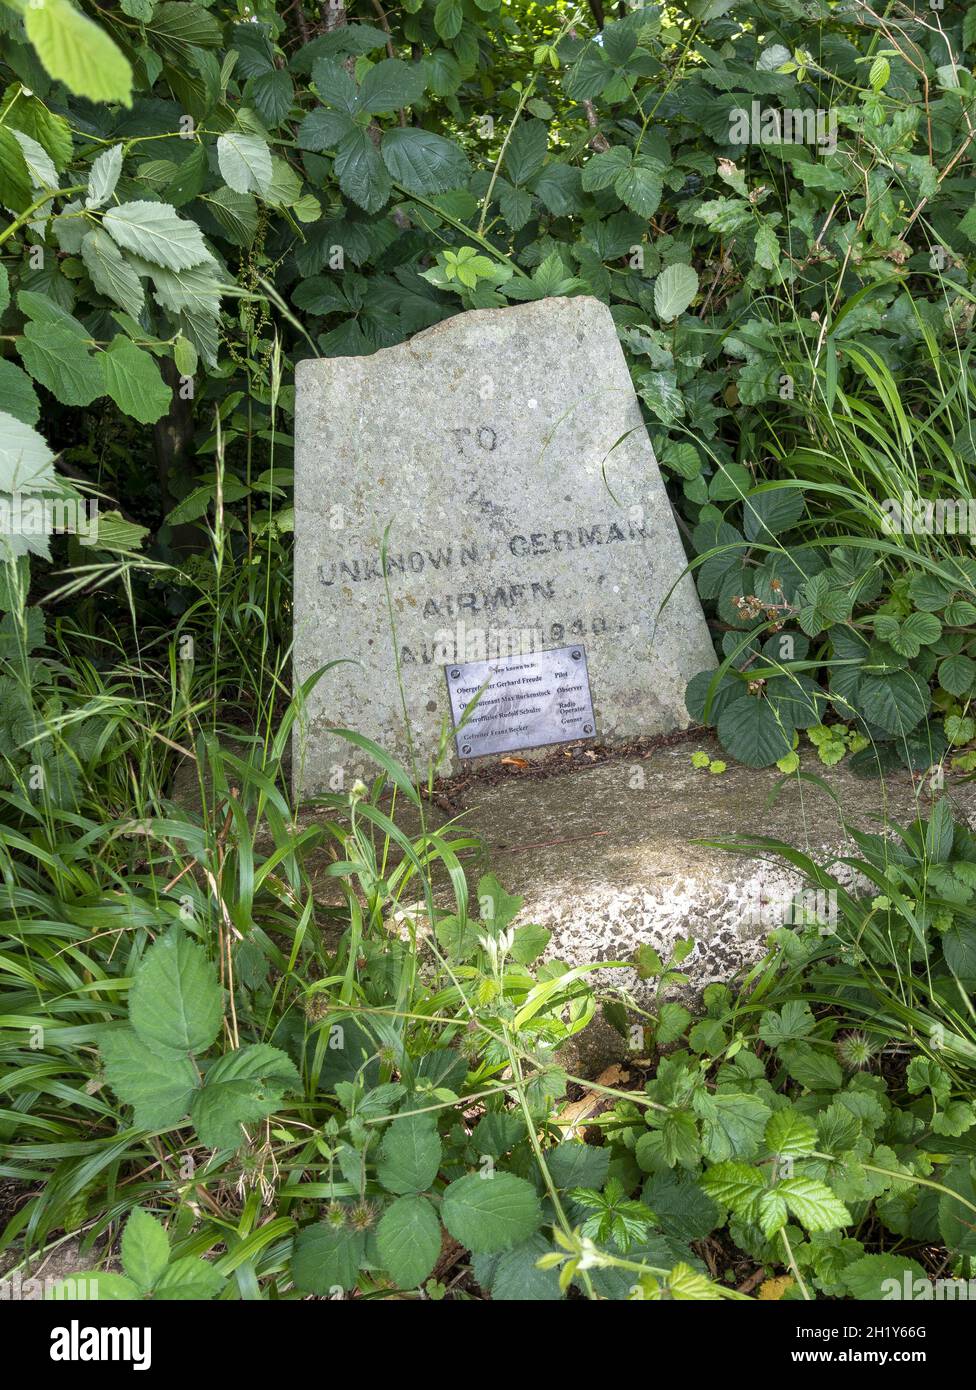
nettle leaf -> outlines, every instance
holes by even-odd
[[[662,322],[671,322],[685,312],[698,292],[699,282],[697,272],[690,266],[680,263],[676,263],[663,269],[655,281],[654,294],[654,303],[655,313]]]
[[[167,413],[172,399],[172,392],[163,379],[152,355],[138,347],[125,335],[117,335],[100,358],[105,380],[105,389],[123,412],[143,423],[153,423]]]
[[[169,1240],[165,1228],[147,1212],[138,1207],[133,1209],[128,1218],[121,1239],[120,1248],[123,1267],[127,1276],[146,1293],[151,1292],[169,1262],[170,1252]]]
[[[251,1044],[226,1054],[215,1062],[207,1072],[203,1088],[195,1092],[191,1104],[191,1117],[198,1134],[205,1145],[212,1148],[237,1148],[246,1138],[240,1126],[259,1122],[279,1108],[285,1092],[299,1086],[298,1072],[288,1056],[278,1049],[266,1044]]]
[[[192,221],[179,217],[174,208],[164,203],[136,201],[123,204],[105,213],[103,221],[106,229],[119,247],[162,267],[175,271],[185,270],[209,258],[200,228]]]
[[[267,193],[272,177],[272,156],[266,141],[258,136],[232,132],[219,137],[217,143],[217,155],[220,172],[228,186],[238,193]],[[186,267],[172,266],[177,269]]]
[[[117,184],[122,168],[124,148],[120,143],[101,153],[93,162],[89,171],[85,206],[92,209],[100,208],[111,197]]]
[[[435,1123],[429,1115],[416,1115],[394,1119],[385,1132],[381,1146],[377,1166],[377,1178],[388,1191],[396,1193],[418,1193],[427,1191],[435,1180],[441,1163],[442,1147]]]
[[[542,1212],[536,1192],[529,1182],[510,1173],[496,1171],[491,1177],[483,1177],[479,1174],[469,1174],[451,1183],[444,1193],[441,1212],[443,1222],[450,1234],[473,1254],[489,1254],[508,1249],[528,1239],[542,1223]]]
[[[27,35],[49,76],[64,83],[73,93],[95,102],[117,102],[131,107],[132,70],[127,58],[106,32],[66,0],[31,0],[24,10],[24,24]]]
[[[295,1239],[291,1268],[293,1281],[298,1291],[326,1296],[337,1290],[347,1291],[355,1287],[365,1255],[365,1234],[344,1226],[322,1223],[302,1230]]]
[[[129,1014],[132,1025],[142,1041],[186,1053],[203,1053],[219,1033],[223,1011],[223,995],[214,970],[204,950],[178,929],[171,929],[148,950],[137,970],[129,997]]]
[[[193,1093],[201,1082],[196,1070],[186,1055],[171,1049],[144,1042],[129,1028],[104,1030],[98,1037],[107,1081],[122,1103],[133,1107],[135,1127],[147,1130],[164,1130],[179,1125],[187,1115]]]
[[[412,1289],[423,1283],[434,1269],[441,1249],[441,1226],[431,1203],[422,1196],[402,1196],[393,1202],[383,1215],[377,1227],[376,1238],[378,1253],[383,1264],[393,1281],[402,1289]]]
[[[438,194],[462,187],[469,177],[470,167],[467,157],[457,144],[431,132],[415,128],[392,128],[384,134],[381,147],[383,160],[392,179],[410,192],[420,194]]]

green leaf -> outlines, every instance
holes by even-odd
[[[385,205],[390,195],[391,181],[383,162],[367,131],[359,126],[351,125],[338,144],[334,164],[334,172],[345,195],[368,212],[374,212]]]
[[[866,719],[888,733],[901,736],[911,731],[927,713],[930,701],[928,688],[922,678],[907,671],[897,671],[886,675],[864,675],[859,686],[860,711]]]
[[[964,654],[955,654],[944,659],[940,664],[938,670],[938,680],[943,689],[958,697],[969,697],[976,682],[976,662]]]
[[[435,1181],[441,1162],[442,1146],[434,1121],[428,1115],[415,1115],[392,1120],[384,1135],[377,1164],[377,1178],[388,1191],[396,1193],[418,1193],[427,1191]]]
[[[217,143],[217,155],[220,172],[228,186],[238,193],[266,193],[272,180],[272,159],[270,150],[265,140],[257,136],[232,132],[219,137]]]
[[[758,1030],[760,1038],[771,1047],[777,1047],[782,1043],[802,1038],[812,1032],[815,1026],[815,1020],[809,1006],[805,1003],[793,1000],[786,1003],[781,1011],[769,1010],[763,1013]]]
[[[539,1231],[528,1240],[507,1251],[494,1254],[476,1255],[473,1261],[475,1276],[480,1287],[490,1294],[493,1302],[506,1301],[556,1301],[562,1297],[557,1269],[538,1269],[538,1259],[552,1252],[552,1245]]]
[[[22,212],[30,206],[32,199],[31,181],[24,153],[13,132],[0,125],[0,203],[14,212]]]
[[[86,1293],[88,1298],[97,1301],[139,1301],[143,1296],[139,1286],[123,1275],[108,1271],[99,1271],[86,1276]],[[45,1297],[59,1300],[65,1298],[65,1289],[70,1286],[70,1282],[65,1280],[65,1284],[56,1286],[50,1293],[45,1293]],[[79,1275],[70,1276],[70,1280],[77,1280]]]
[[[925,1270],[919,1263],[907,1257],[889,1254],[864,1255],[841,1270],[839,1277],[854,1298],[863,1301],[900,1300],[905,1298],[907,1286],[909,1298],[916,1279],[926,1280]]]
[[[834,1057],[825,1052],[819,1052],[806,1042],[788,1042],[779,1046],[778,1053],[791,1077],[809,1090],[838,1090],[842,1084],[843,1074],[839,1064]]]
[[[460,32],[463,25],[463,11],[462,0],[438,0],[434,14],[434,26],[437,33],[441,38],[448,40],[454,39]]]
[[[470,168],[466,155],[455,143],[425,130],[414,128],[392,128],[384,134],[381,147],[383,160],[393,180],[411,192],[419,194],[436,194],[462,187],[468,179]]]
[[[792,488],[776,488],[750,494],[743,504],[743,528],[746,538],[751,541],[759,540],[765,543],[781,542],[784,533],[797,522],[804,512],[804,497],[802,491]]]
[[[185,270],[210,258],[197,223],[179,217],[169,204],[134,201],[109,210],[104,217],[104,225],[118,246],[155,264],[174,271]]]
[[[948,1248],[960,1254],[972,1256],[976,1255],[976,1216],[971,1207],[976,1204],[976,1180],[973,1161],[967,1156],[954,1161],[942,1181],[957,1195],[943,1194],[940,1198],[938,1208],[939,1231]],[[963,1197],[970,1205],[965,1207],[957,1197]]]
[[[801,1157],[813,1153],[818,1147],[816,1126],[811,1120],[795,1111],[790,1105],[774,1112],[770,1117],[765,1130],[765,1142],[768,1152],[779,1157]]]
[[[93,161],[88,175],[85,205],[91,209],[100,208],[112,195],[117,184],[122,168],[124,148],[122,144],[116,144],[101,154]]]
[[[403,1290],[416,1288],[430,1275],[437,1261],[441,1247],[441,1230],[439,1221],[429,1201],[422,1196],[402,1196],[392,1203],[379,1222],[376,1233],[377,1249],[383,1265],[394,1282]]]
[[[33,425],[38,422],[40,411],[40,404],[30,378],[17,364],[7,358],[0,358],[0,397],[10,415],[24,424]]]
[[[26,33],[44,67],[52,78],[62,82],[75,94],[96,102],[118,102],[127,107],[131,105],[132,71],[127,58],[104,30],[66,0],[30,0],[23,13]]]
[[[659,207],[663,190],[662,175],[657,167],[635,160],[631,166],[619,174],[614,183],[614,192],[628,208],[643,218],[650,218]],[[697,276],[695,276],[695,287],[684,308],[697,290]],[[657,311],[657,287],[655,287],[655,307]]]
[[[733,1158],[750,1158],[758,1152],[770,1111],[769,1107],[755,1096],[736,1092],[717,1092],[713,1095],[703,1092],[695,1092],[693,1107],[702,1120],[702,1146],[705,1157],[713,1162],[721,1162]]]
[[[477,1174],[469,1174],[451,1183],[444,1193],[441,1211],[442,1219],[450,1234],[473,1254],[490,1253],[505,1250],[528,1239],[538,1228],[542,1220],[542,1212],[536,1192],[529,1182],[510,1173],[496,1171],[493,1176],[484,1178]]]
[[[223,1011],[223,995],[214,970],[203,949],[178,929],[171,929],[148,950],[136,972],[129,998],[130,1020],[141,1040],[185,1053],[203,1053],[219,1033]]]
[[[216,1298],[226,1285],[227,1280],[215,1266],[202,1259],[187,1255],[172,1261],[162,1273],[155,1287],[154,1296],[155,1301],[204,1301]]]
[[[829,1187],[819,1179],[798,1175],[777,1183],[775,1190],[786,1202],[794,1216],[810,1231],[823,1231],[842,1227],[851,1224],[853,1218],[845,1205],[837,1199]]]
[[[285,1091],[294,1089],[299,1083],[298,1071],[286,1054],[268,1044],[250,1044],[226,1054],[215,1062],[207,1072],[203,1088],[194,1093],[191,1105],[191,1117],[202,1142],[208,1147],[218,1149],[236,1149],[246,1140],[241,1125],[258,1123],[279,1108]]]
[[[671,322],[687,310],[698,291],[699,283],[697,272],[690,266],[680,263],[675,263],[663,269],[656,279],[654,290],[654,305],[657,316],[663,323]]]
[[[757,1169],[739,1162],[721,1162],[708,1169],[700,1180],[701,1187],[716,1202],[746,1220],[752,1220],[756,1209],[756,1202],[766,1186],[764,1177]]]
[[[167,1233],[162,1224],[141,1208],[135,1207],[129,1215],[121,1240],[121,1258],[126,1275],[131,1279],[146,1293],[151,1292],[169,1262],[170,1249]]]
[[[393,58],[388,58],[379,62],[367,72],[358,93],[358,108],[374,114],[396,111],[412,106],[422,99],[424,88],[424,70],[420,65]]]
[[[606,1180],[610,1161],[610,1151],[608,1147],[591,1145],[575,1140],[566,1140],[546,1151],[545,1160],[553,1181],[558,1188],[585,1187],[595,1189],[601,1188]]]
[[[133,1107],[135,1127],[147,1130],[166,1130],[180,1124],[187,1116],[193,1093],[200,1083],[196,1070],[189,1058],[179,1052],[142,1041],[131,1029],[107,1029],[99,1034],[99,1044],[107,1081],[122,1103]]]
[[[143,423],[153,423],[167,413],[172,399],[172,391],[163,380],[153,357],[147,352],[139,348],[125,335],[117,335],[100,358],[104,374],[106,391],[124,413]]]
[[[36,189],[50,189],[58,187],[58,177],[53,162],[40,144],[31,137],[18,130],[14,130],[13,135],[21,148],[31,181]]]
[[[718,719],[717,732],[722,745],[734,758],[748,766],[758,768],[769,766],[791,751],[794,729],[788,710],[773,706],[770,701],[758,696],[749,696],[733,700],[722,711]]]
[[[311,112],[300,123],[297,134],[297,145],[302,149],[317,152],[336,149],[343,137],[356,128],[349,115],[343,111],[321,108]]]
[[[355,1287],[365,1253],[365,1235],[346,1227],[335,1227],[325,1222],[305,1229],[296,1236],[292,1260],[292,1277],[297,1289],[302,1292],[327,1296],[337,1289],[347,1291]]]
[[[22,337],[17,340],[16,346],[24,366],[31,376],[52,392],[62,404],[85,406],[105,392],[104,379],[98,362],[88,349],[86,341],[59,323],[32,321],[25,324]]]
[[[138,318],[144,303],[144,292],[138,273],[125,259],[113,240],[99,227],[85,234],[80,247],[82,259],[94,287],[111,299],[134,318]]]
[[[536,176],[544,167],[548,144],[548,128],[543,122],[535,120],[520,120],[515,126],[505,152],[504,160],[506,172],[514,185],[524,185]]]

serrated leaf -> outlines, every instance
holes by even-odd
[[[14,212],[24,211],[31,203],[32,197],[31,181],[24,153],[13,132],[0,125],[0,203]]]
[[[659,207],[663,190],[663,182],[661,174],[657,168],[635,160],[631,166],[620,173],[614,182],[614,192],[628,208],[642,218],[651,218]],[[697,292],[697,276],[695,284]]]
[[[22,337],[17,340],[17,349],[25,368],[34,379],[51,391],[64,405],[86,406],[105,392],[104,379],[98,362],[89,350],[85,340],[60,323],[32,321],[25,324]]]
[[[424,88],[424,70],[419,64],[409,63],[397,58],[386,58],[373,66],[366,74],[359,90],[357,104],[360,109],[375,114],[391,112],[412,106],[422,99]]]
[[[690,266],[680,263],[675,263],[662,270],[655,281],[654,294],[654,305],[656,314],[662,322],[669,323],[685,312],[698,292],[699,282],[697,272]]]
[[[441,1250],[441,1230],[439,1221],[430,1202],[422,1196],[402,1196],[392,1203],[380,1220],[376,1234],[378,1252],[383,1265],[395,1283],[403,1290],[417,1288],[433,1271]]]
[[[137,1207],[131,1211],[124,1229],[120,1245],[122,1262],[126,1275],[131,1279],[146,1293],[150,1292],[168,1264],[170,1251],[167,1234],[162,1224],[141,1208]]]
[[[507,1251],[494,1254],[475,1255],[473,1262],[475,1276],[480,1287],[490,1294],[493,1302],[508,1301],[557,1301],[563,1296],[560,1289],[558,1270],[538,1268],[538,1260],[552,1251],[551,1244],[540,1231],[528,1240]]]
[[[154,1293],[154,1301],[208,1301],[216,1298],[228,1282],[216,1267],[203,1259],[185,1255],[169,1263],[157,1282]]]
[[[788,710],[777,707],[763,697],[750,695],[743,698],[732,700],[722,711],[718,718],[717,733],[724,749],[740,762],[750,767],[760,768],[771,765],[791,751],[795,729]]]
[[[251,1044],[225,1054],[208,1069],[203,1087],[195,1093],[191,1103],[191,1117],[202,1142],[210,1148],[237,1148],[246,1140],[241,1125],[258,1123],[280,1106],[284,1093],[296,1087],[299,1081],[297,1070],[286,1054],[268,1044]]]
[[[865,1255],[849,1264],[841,1272],[839,1277],[855,1299],[865,1301],[880,1301],[886,1298],[905,1298],[906,1275],[908,1279],[907,1288],[911,1290],[916,1279],[926,1279],[925,1271],[919,1263],[907,1257],[889,1254]]]
[[[134,318],[138,318],[144,303],[144,292],[138,273],[126,260],[112,239],[99,227],[83,236],[80,248],[82,259],[95,289],[110,298]]]
[[[147,1130],[165,1130],[180,1124],[187,1115],[192,1095],[199,1084],[199,1078],[191,1061],[179,1052],[140,1040],[132,1029],[105,1030],[98,1039],[108,1082],[122,1103],[133,1107],[135,1127]]]
[[[808,1004],[793,1000],[787,1002],[781,1011],[769,1010],[763,1013],[758,1030],[760,1038],[771,1047],[777,1047],[782,1043],[803,1038],[813,1031],[816,1022]]]
[[[106,391],[124,413],[143,423],[153,423],[167,413],[172,399],[172,390],[163,380],[156,362],[149,353],[139,348],[125,335],[117,335],[100,358],[104,375]]]
[[[412,128],[392,128],[384,134],[381,147],[383,160],[392,179],[411,192],[421,194],[436,194],[462,187],[468,179],[470,168],[466,155],[454,142],[422,129]]]
[[[105,212],[103,224],[119,247],[157,265],[173,271],[185,270],[210,258],[197,223],[180,217],[169,204],[132,201]]]
[[[863,675],[859,688],[860,711],[866,719],[888,733],[902,736],[914,729],[928,711],[930,701],[927,684],[918,676],[906,671],[896,671],[885,675]]]
[[[711,1199],[746,1220],[752,1220],[756,1210],[756,1204],[766,1187],[766,1182],[759,1170],[743,1163],[727,1161],[716,1164],[708,1169],[700,1180],[701,1187]]]
[[[542,1220],[542,1213],[537,1194],[529,1182],[510,1173],[496,1171],[493,1176],[484,1178],[477,1174],[470,1174],[451,1183],[444,1193],[441,1211],[442,1219],[450,1234],[473,1254],[488,1254],[508,1249],[526,1240],[536,1231]]]
[[[388,1191],[396,1193],[418,1193],[427,1191],[433,1183],[439,1169],[442,1153],[441,1141],[432,1119],[424,1114],[394,1119],[385,1132],[379,1153],[377,1172],[378,1179]]]
[[[129,998],[129,1014],[132,1025],[142,1041],[185,1053],[203,1053],[219,1033],[223,1010],[223,995],[214,969],[202,948],[177,929],[171,929],[148,950],[136,972]]]
[[[822,1181],[806,1176],[798,1175],[778,1182],[775,1189],[785,1200],[794,1216],[810,1231],[820,1231],[838,1228],[851,1224],[853,1218],[847,1208]]]
[[[238,193],[266,193],[272,178],[272,155],[266,142],[258,136],[232,132],[219,137],[217,143],[217,155],[220,172],[228,186]]]
[[[122,169],[124,146],[118,143],[100,154],[93,162],[89,171],[85,204],[87,208],[97,209],[107,202],[113,193]]]
[[[814,1152],[818,1148],[816,1127],[810,1119],[800,1114],[791,1107],[785,1107],[771,1114],[765,1130],[765,1142],[768,1151],[778,1157],[801,1157]]]
[[[722,1162],[733,1158],[749,1158],[758,1153],[770,1111],[769,1107],[755,1096],[737,1092],[717,1092],[713,1095],[700,1091],[693,1097],[693,1107],[702,1121],[702,1149],[706,1158],[713,1162]]]
[[[3,357],[0,361],[0,398],[3,402],[9,415],[27,425],[37,424],[40,412],[40,404],[30,378],[17,364]]]
[[[74,93],[95,102],[118,102],[127,107],[131,105],[132,71],[127,58],[104,30],[66,0],[32,0],[23,13],[26,33],[46,71],[56,80],[62,82]]]
[[[295,1240],[291,1269],[295,1286],[302,1292],[327,1296],[335,1289],[349,1290],[355,1287],[365,1252],[365,1235],[348,1227],[335,1227],[325,1222],[300,1231]]]
[[[333,168],[343,193],[367,212],[373,212],[384,206],[390,196],[391,186],[390,178],[379,153],[366,130],[359,126],[351,125],[338,144]]]

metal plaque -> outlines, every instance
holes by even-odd
[[[490,660],[446,664],[445,669],[459,755],[465,759],[559,743],[595,736],[595,725],[584,646],[577,645]],[[463,713],[482,691],[466,720]]]

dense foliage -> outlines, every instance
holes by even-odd
[[[549,938],[489,874],[469,905],[463,829],[432,830],[411,779],[376,748],[377,782],[329,797],[310,822],[290,804],[284,758],[295,714],[288,672],[292,366],[303,355],[371,353],[463,309],[589,292],[611,307],[724,661],[691,683],[688,706],[740,761],[797,771],[800,730],[827,764],[973,767],[976,574],[966,535],[892,523],[891,502],[968,501],[975,461],[969,340],[976,227],[972,178],[976,12],[951,3],[911,12],[824,0],[694,0],[668,7],[407,0],[399,6],[167,0],[1,0],[0,199],[0,499],[100,500],[97,535],[3,534],[0,570],[0,998],[9,1102],[0,1116],[0,1175],[26,1192],[1,1230],[0,1250],[36,1251],[71,1233],[104,1263],[121,1228],[121,1272],[100,1273],[102,1297],[388,1296],[593,1297],[879,1297],[885,1280],[973,1274],[974,844],[943,803],[897,836],[860,837],[862,894],[788,847],[770,845],[840,901],[836,929],[783,930],[741,990],[713,986],[699,1018],[670,996],[690,942],[666,962],[643,950],[637,973],[660,987],[654,1007],[545,955]],[[563,1118],[571,1076],[557,1050],[602,1010],[630,1043],[631,1082],[589,1092],[612,1103],[585,1130]],[[768,110],[795,110],[802,138],[768,139]],[[178,759],[197,773],[199,800],[170,797]],[[421,828],[400,828],[404,802]]]

